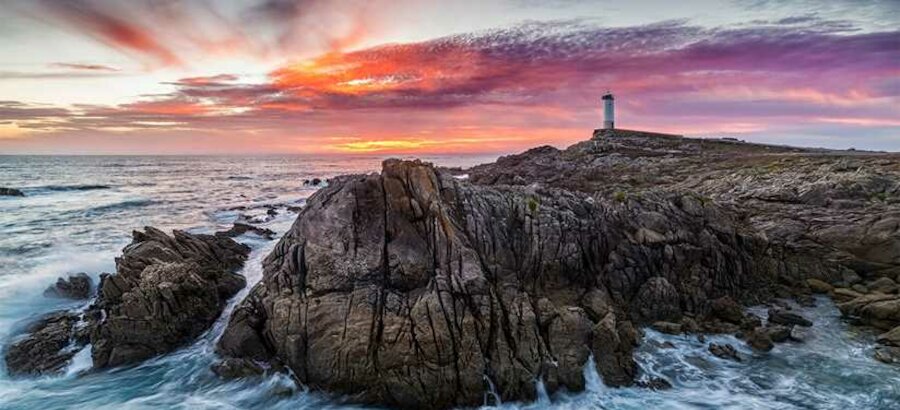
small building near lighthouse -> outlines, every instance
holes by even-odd
[[[611,92],[607,91],[601,98],[603,105],[604,120],[603,123],[603,129],[608,130],[614,129],[615,122],[614,113],[614,97]]]

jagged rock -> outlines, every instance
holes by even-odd
[[[826,293],[831,292],[834,288],[833,286],[821,280],[813,278],[811,278],[806,281],[811,290],[816,293]]]
[[[742,360],[739,355],[736,349],[732,345],[728,344],[722,344],[710,343],[708,347],[708,351],[712,354],[720,358],[725,359],[741,362]]]
[[[851,286],[852,290],[860,294],[866,294],[870,292],[870,289],[864,285],[860,284],[855,284]]]
[[[73,349],[67,349],[71,342],[75,325],[78,320],[78,315],[65,311],[56,311],[45,316],[27,328],[28,337],[14,343],[7,348],[5,354],[5,360],[9,374],[14,376],[31,375],[42,375],[58,373],[64,369],[77,351]]]
[[[134,231],[133,241],[116,260],[116,274],[102,274],[97,299],[86,311],[82,323],[80,316],[67,312],[58,312],[40,321],[27,330],[26,335],[7,349],[6,360],[11,374],[49,374],[61,371],[76,352],[87,343],[91,343],[93,368],[101,368],[134,363],[175,349],[189,342],[208,329],[223,310],[225,301],[246,285],[244,278],[233,272],[242,266],[249,253],[249,248],[228,238],[205,235],[194,235],[176,231],[171,236],[148,226],[143,232]]]
[[[59,277],[55,284],[48,287],[43,293],[45,296],[65,298],[80,300],[90,298],[92,291],[92,279],[85,273],[79,273],[74,275],[70,275],[66,278]]]
[[[0,196],[12,196],[23,197],[25,196],[23,192],[17,189],[13,188],[0,187]]]
[[[272,240],[276,237],[276,233],[270,229],[266,228],[263,228],[240,222],[235,222],[229,230],[216,232],[215,235],[217,236],[233,238],[244,234],[248,232],[255,234],[266,239]],[[267,215],[273,216],[272,212]],[[273,214],[277,216],[277,211]]]
[[[708,300],[725,296],[750,301],[768,295],[777,275],[806,266],[780,263],[780,248],[749,232],[741,232],[735,216],[719,207],[703,204],[685,195],[649,194],[622,202],[567,191],[530,186],[487,186],[465,182],[421,162],[386,160],[381,175],[337,177],[311,197],[293,225],[264,262],[264,278],[239,305],[217,347],[222,355],[239,358],[270,358],[284,363],[302,384],[349,397],[354,401],[390,406],[442,408],[482,404],[488,377],[503,400],[527,400],[535,398],[534,380],[541,377],[550,393],[563,388],[574,391],[584,388],[582,368],[591,352],[606,384],[633,385],[638,369],[631,354],[640,336],[632,321],[642,324],[661,319],[678,320],[688,312],[694,317],[707,314]]]
[[[788,326],[797,325],[807,327],[812,326],[813,323],[799,314],[780,309],[770,309],[768,312],[768,322]]]
[[[746,340],[748,345],[754,349],[760,351],[766,352],[771,350],[774,348],[774,344],[766,330],[762,328],[758,328],[748,334]]]
[[[144,232],[134,231],[133,241],[116,260],[117,274],[102,277],[96,307],[106,312],[106,318],[95,326],[91,335],[93,364],[97,368],[110,367],[133,363],[170,351],[192,340],[208,328],[221,313],[226,301],[245,285],[245,278],[233,272],[241,267],[249,252],[249,248],[228,238],[206,235],[194,235],[175,230],[172,237],[153,227],[147,227]]]

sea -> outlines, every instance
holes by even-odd
[[[237,220],[248,221],[281,234],[288,229],[307,198],[322,187],[303,182],[315,178],[324,180],[340,174],[378,172],[383,157],[376,156],[0,156],[0,186],[22,189],[26,197],[0,197],[0,350],[19,337],[28,323],[52,310],[84,308],[85,303],[43,297],[42,291],[59,277],[84,271],[96,280],[101,272],[114,272],[114,259],[131,240],[132,231],[152,226],[168,231],[175,229],[204,234],[226,229]],[[710,336],[706,342],[734,344],[743,360],[738,362],[716,358],[695,337],[663,335],[646,328],[643,342],[636,355],[643,375],[667,378],[674,387],[668,390],[605,387],[590,360],[584,368],[588,388],[582,392],[557,392],[549,396],[538,378],[534,381],[540,395],[535,403],[496,402],[496,394],[486,393],[484,408],[530,409],[900,409],[900,368],[872,360],[875,334],[847,325],[831,301],[821,297],[814,308],[795,308],[814,321],[807,342],[778,344],[770,353],[754,353],[732,336]],[[262,276],[260,263],[276,243],[247,233],[236,239],[252,247],[251,257],[241,272],[250,285],[231,300],[221,319],[196,342],[177,351],[134,366],[92,372],[88,348],[77,353],[62,376],[13,379],[0,364],[0,409],[30,410],[79,409],[345,409],[366,407],[343,404],[339,399],[310,390],[281,375],[255,380],[221,381],[208,368],[217,359],[213,349],[234,306]],[[466,167],[494,160],[496,156],[436,156],[421,158],[440,165]],[[752,310],[763,316],[763,307]]]

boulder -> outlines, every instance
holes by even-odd
[[[866,286],[870,291],[884,293],[888,294],[891,293],[896,293],[897,288],[897,284],[893,279],[886,277],[881,277],[870,283]]]
[[[682,325],[677,323],[668,322],[662,321],[657,321],[659,322],[654,322],[651,326],[653,329],[666,334],[677,335],[683,333]]]
[[[762,328],[758,328],[747,335],[746,341],[749,346],[754,349],[759,351],[766,352],[771,350],[774,348],[774,344],[766,330]]]
[[[781,309],[770,309],[768,312],[768,322],[782,325],[791,326],[795,325],[807,327],[812,326],[813,323],[799,314]]]
[[[17,189],[13,188],[0,187],[0,196],[7,196],[24,197],[25,195],[22,191]]]
[[[849,301],[858,298],[864,294],[851,289],[843,288],[835,288],[831,295],[835,302],[840,303]]]
[[[875,359],[879,361],[887,364],[891,364],[900,363],[900,347],[890,346],[879,346],[875,348],[873,355]]]
[[[799,326],[792,326],[789,337],[790,340],[796,342],[804,342],[809,339],[810,335],[810,329],[805,327]]]
[[[711,315],[719,319],[735,324],[740,324],[744,318],[744,309],[731,298],[727,296],[723,296],[714,300],[710,304],[710,311]]]
[[[93,283],[92,279],[85,273],[79,273],[74,275],[70,275],[66,278],[59,277],[55,284],[48,287],[43,293],[46,296],[80,300],[87,299],[91,296]]]
[[[831,284],[815,278],[809,278],[806,282],[809,287],[813,292],[818,293],[827,293],[831,292],[834,288]]]
[[[771,340],[776,343],[781,343],[787,341],[790,337],[793,326],[774,325],[766,328],[766,332]]]
[[[715,356],[724,359],[740,362],[742,361],[736,349],[732,345],[728,344],[722,344],[710,343],[708,347],[708,351]]]
[[[264,367],[250,359],[245,359],[227,358],[214,364],[211,369],[216,375],[224,379],[237,379],[260,376],[265,373]]]
[[[838,307],[842,314],[845,316],[857,319],[862,323],[884,330],[889,330],[900,324],[900,296],[886,294],[876,293],[874,294],[864,295],[847,302],[839,303]]]
[[[225,231],[219,231],[215,233],[216,236],[234,238],[249,232],[266,239],[271,240],[276,237],[276,233],[270,229],[258,227],[253,225],[241,222],[235,222],[231,228]],[[268,212],[272,211],[271,209],[266,213],[271,216],[274,214]],[[276,216],[277,212],[275,212]]]

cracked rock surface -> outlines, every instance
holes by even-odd
[[[783,237],[764,230],[774,218],[764,204],[750,213],[725,199],[726,184],[736,197],[756,191],[753,186],[737,187],[729,179],[715,190],[699,180],[634,181],[640,171],[663,177],[659,167],[683,161],[701,167],[704,144],[687,139],[669,139],[685,145],[680,152],[653,139],[609,142],[589,141],[562,151],[547,147],[500,159],[496,164],[472,168],[470,181],[457,180],[452,173],[421,162],[387,160],[380,174],[338,177],[314,196],[264,263],[264,279],[237,308],[217,348],[223,356],[272,362],[289,367],[300,383],[360,402],[392,406],[442,408],[479,405],[491,383],[503,400],[530,400],[536,396],[535,381],[542,380],[550,393],[562,388],[575,391],[584,389],[583,366],[591,356],[607,385],[635,385],[638,370],[632,355],[644,324],[680,322],[679,329],[755,329],[769,340],[758,320],[746,320],[736,302],[745,305],[799,292],[809,294],[805,279],[814,277],[833,282],[859,266],[885,267],[855,262],[892,263],[894,256],[839,247],[833,242],[803,243],[818,230],[790,231],[794,225],[781,226]],[[877,203],[879,213],[862,218],[889,218],[895,203]],[[896,244],[896,232],[883,228],[879,243]],[[777,154],[773,161],[802,154],[787,149]],[[726,148],[716,147],[711,155],[735,158]],[[718,165],[717,169],[741,172],[741,165]],[[896,178],[886,185],[896,191]]]

